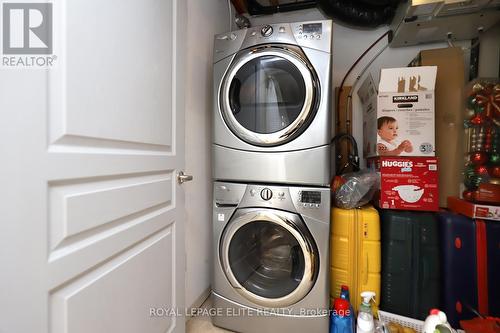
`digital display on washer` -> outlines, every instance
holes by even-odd
[[[321,192],[317,191],[302,191],[301,194],[300,198],[300,202],[304,203],[315,204],[321,204]]]
[[[306,34],[316,33],[321,34],[322,32],[322,23],[312,23],[308,24],[303,24],[303,32]]]

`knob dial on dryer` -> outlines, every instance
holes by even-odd
[[[269,37],[273,32],[273,27],[270,25],[265,25],[261,30],[261,35],[264,37]]]

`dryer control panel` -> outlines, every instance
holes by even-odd
[[[240,41],[241,49],[256,46],[262,44],[266,44],[281,43],[302,46],[326,52],[331,52],[332,21],[328,20],[315,21],[291,23],[269,24],[252,27],[248,29],[239,31],[245,31],[244,40]],[[219,39],[224,42],[221,44],[236,44],[240,38],[238,31],[234,31],[232,36],[230,33],[216,35],[216,46]],[[219,45],[222,49],[224,45]]]
[[[308,40],[306,39],[314,40],[318,40],[322,38],[323,24],[321,23],[304,23],[302,24],[298,24],[295,28],[295,34],[296,38],[300,40],[301,39]]]

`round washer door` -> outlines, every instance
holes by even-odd
[[[289,306],[303,299],[312,288],[315,282],[319,265],[319,256],[312,237],[298,215],[277,210],[262,208],[248,208],[238,210],[228,224],[222,236],[220,246],[220,259],[226,276],[233,287],[246,299],[256,304],[270,308],[276,308]]]
[[[301,51],[294,46],[268,46],[242,51],[236,56],[224,77],[220,90],[220,109],[225,123],[236,136],[250,144],[260,146],[276,146],[286,143],[298,136],[308,125],[315,112],[319,83],[312,68]]]

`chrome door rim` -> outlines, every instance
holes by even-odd
[[[317,267],[316,260],[317,257],[311,244],[302,234],[296,226],[300,221],[297,215],[285,212],[262,208],[250,208],[238,211],[228,224],[220,240],[220,256],[223,270],[231,285],[244,297],[248,300],[256,304],[270,308],[276,308],[285,307],[296,303],[304,298],[313,287],[315,280],[315,272]],[[304,273],[298,286],[291,292],[285,296],[277,298],[268,298],[257,295],[244,288],[235,277],[232,271],[229,261],[229,246],[233,237],[238,230],[245,225],[259,221],[264,221],[277,224],[284,228],[294,236],[300,247],[304,256]]]
[[[314,112],[315,86],[312,70],[303,56],[287,47],[279,46],[267,46],[253,49],[236,56],[232,64],[224,76],[220,90],[220,102],[219,106],[222,116],[225,121],[227,126],[239,137],[248,143],[263,146],[270,146],[282,144],[293,138],[307,121],[309,116]],[[300,112],[296,119],[288,126],[274,133],[256,133],[249,130],[240,124],[236,119],[233,114],[229,99],[229,92],[231,84],[236,74],[241,67],[253,59],[268,55],[280,57],[289,61],[299,70],[304,81],[305,87],[305,94],[304,103]]]

